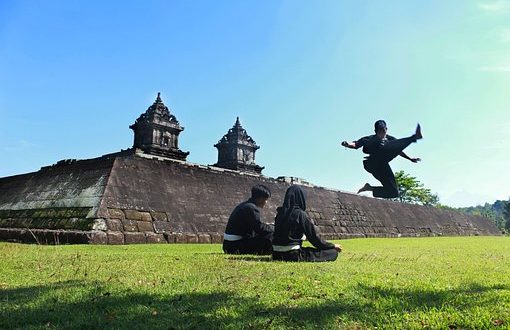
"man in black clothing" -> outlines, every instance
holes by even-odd
[[[374,197],[387,198],[397,198],[399,195],[398,188],[394,174],[388,163],[399,155],[415,163],[419,162],[421,158],[412,158],[406,155],[403,150],[412,143],[422,138],[421,128],[418,124],[414,135],[407,138],[397,139],[387,134],[387,127],[384,120],[377,120],[374,125],[376,135],[367,136],[352,142],[343,141],[341,145],[348,148],[355,149],[362,147],[363,152],[369,155],[363,162],[365,170],[372,174],[378,180],[382,183],[382,186],[371,186],[368,182],[357,192],[371,191]]]
[[[282,207],[277,208],[277,215],[275,219],[275,230],[273,238],[273,260],[292,261],[306,261],[311,262],[332,261],[336,260],[341,249],[339,245],[328,242],[323,240],[317,235],[315,227],[311,220],[306,213],[306,203],[304,191],[298,186],[292,186],[287,189]],[[315,248],[309,247],[302,247],[303,234]]]
[[[268,188],[263,185],[255,185],[251,191],[251,199],[240,204],[234,209],[229,218],[224,235],[223,249],[225,253],[232,254],[256,254],[265,255],[272,253],[271,243],[273,232],[273,227],[260,221],[260,209],[264,207],[271,194]]]

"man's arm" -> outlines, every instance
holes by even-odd
[[[266,234],[274,232],[274,231],[273,227],[265,223],[261,222],[260,217],[260,213],[259,209],[255,207],[251,207],[250,210],[250,220],[253,231],[259,235],[266,235]]]
[[[404,158],[409,160],[414,163],[416,163],[422,160],[419,158],[412,158],[410,157],[402,151],[399,155]]]
[[[355,149],[357,148],[356,143],[356,141],[351,142],[343,141],[342,143],[341,141],[341,146],[343,146],[351,149]]]

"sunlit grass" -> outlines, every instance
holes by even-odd
[[[336,262],[311,264],[272,262],[269,256],[224,256],[219,245],[46,246],[0,243],[0,328],[113,328],[134,329],[227,328],[231,329],[252,328],[286,329],[297,328],[338,328],[342,329],[389,328],[411,329],[416,328],[510,328],[510,237],[459,237],[454,238],[380,239],[362,239],[341,241],[344,251]]]

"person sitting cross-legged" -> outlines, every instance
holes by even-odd
[[[273,227],[262,222],[260,218],[260,209],[264,207],[271,194],[270,190],[265,185],[256,185],[251,190],[251,198],[235,207],[229,218],[224,234],[223,251],[228,254],[252,254],[267,255],[271,254],[272,250],[271,244],[273,232]]]
[[[277,214],[275,220],[275,231],[273,237],[273,260],[292,261],[306,261],[311,262],[332,261],[336,260],[341,249],[340,245],[331,243],[323,240],[318,236],[314,225],[306,212],[306,199],[304,191],[298,186],[295,185],[288,188],[284,199],[283,205],[277,209]],[[314,247],[302,247],[303,233]]]

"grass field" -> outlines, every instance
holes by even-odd
[[[220,245],[49,246],[0,243],[0,328],[45,329],[50,328],[89,329],[103,328],[132,329],[212,329],[216,328],[239,329],[292,329],[301,328],[346,329],[384,328],[395,329],[473,329],[510,329],[510,237],[459,237],[455,238],[439,238],[361,239],[340,241],[345,250],[336,262],[311,264],[272,262],[269,257],[223,255]]]

